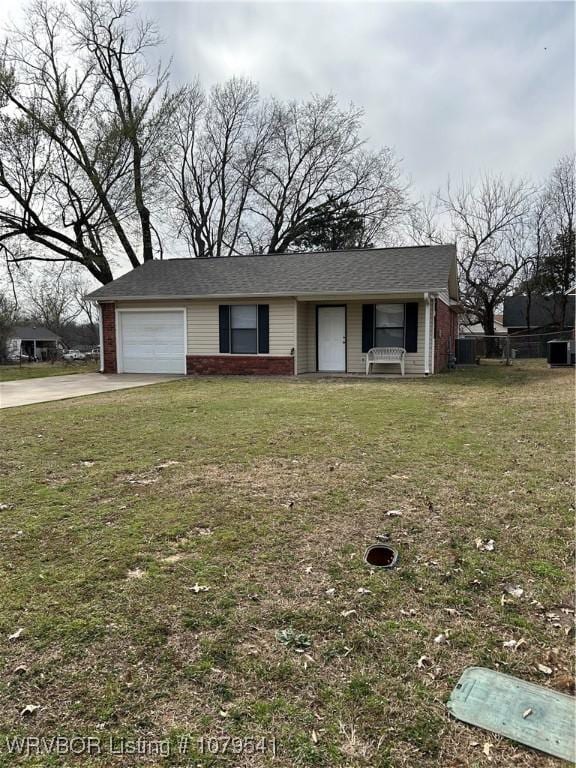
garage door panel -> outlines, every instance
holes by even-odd
[[[184,317],[182,311],[152,312],[151,311],[121,312],[121,371],[128,373],[185,373],[185,342]]]

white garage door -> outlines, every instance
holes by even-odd
[[[119,315],[120,337],[120,353],[119,370],[124,373],[185,373],[186,368],[185,357],[185,313],[181,311],[136,311],[124,312],[120,311]]]

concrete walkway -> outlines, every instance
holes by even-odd
[[[124,389],[144,386],[182,378],[180,375],[142,374],[111,374],[89,373],[19,380],[0,383],[0,408],[7,408],[76,397]]]

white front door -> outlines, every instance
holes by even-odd
[[[342,306],[318,306],[317,314],[318,371],[346,372],[346,308]]]
[[[183,310],[165,311],[120,311],[118,312],[119,324],[119,348],[120,354],[118,371],[124,373],[186,373],[185,345],[185,314]]]

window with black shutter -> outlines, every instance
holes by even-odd
[[[402,347],[408,352],[413,353],[417,352],[418,326],[418,316],[419,306],[418,302],[411,302],[404,304],[395,303],[381,304],[362,304],[362,352],[366,354],[372,347]]]
[[[375,331],[374,335],[376,347],[404,347],[405,315],[404,308],[404,304],[377,304],[375,307]]]
[[[234,305],[219,305],[219,327],[220,353],[243,354],[267,354],[269,350],[269,305]]]
[[[231,305],[230,319],[231,339],[231,348],[230,350],[232,354],[256,354],[258,350],[257,339],[257,305]]]

